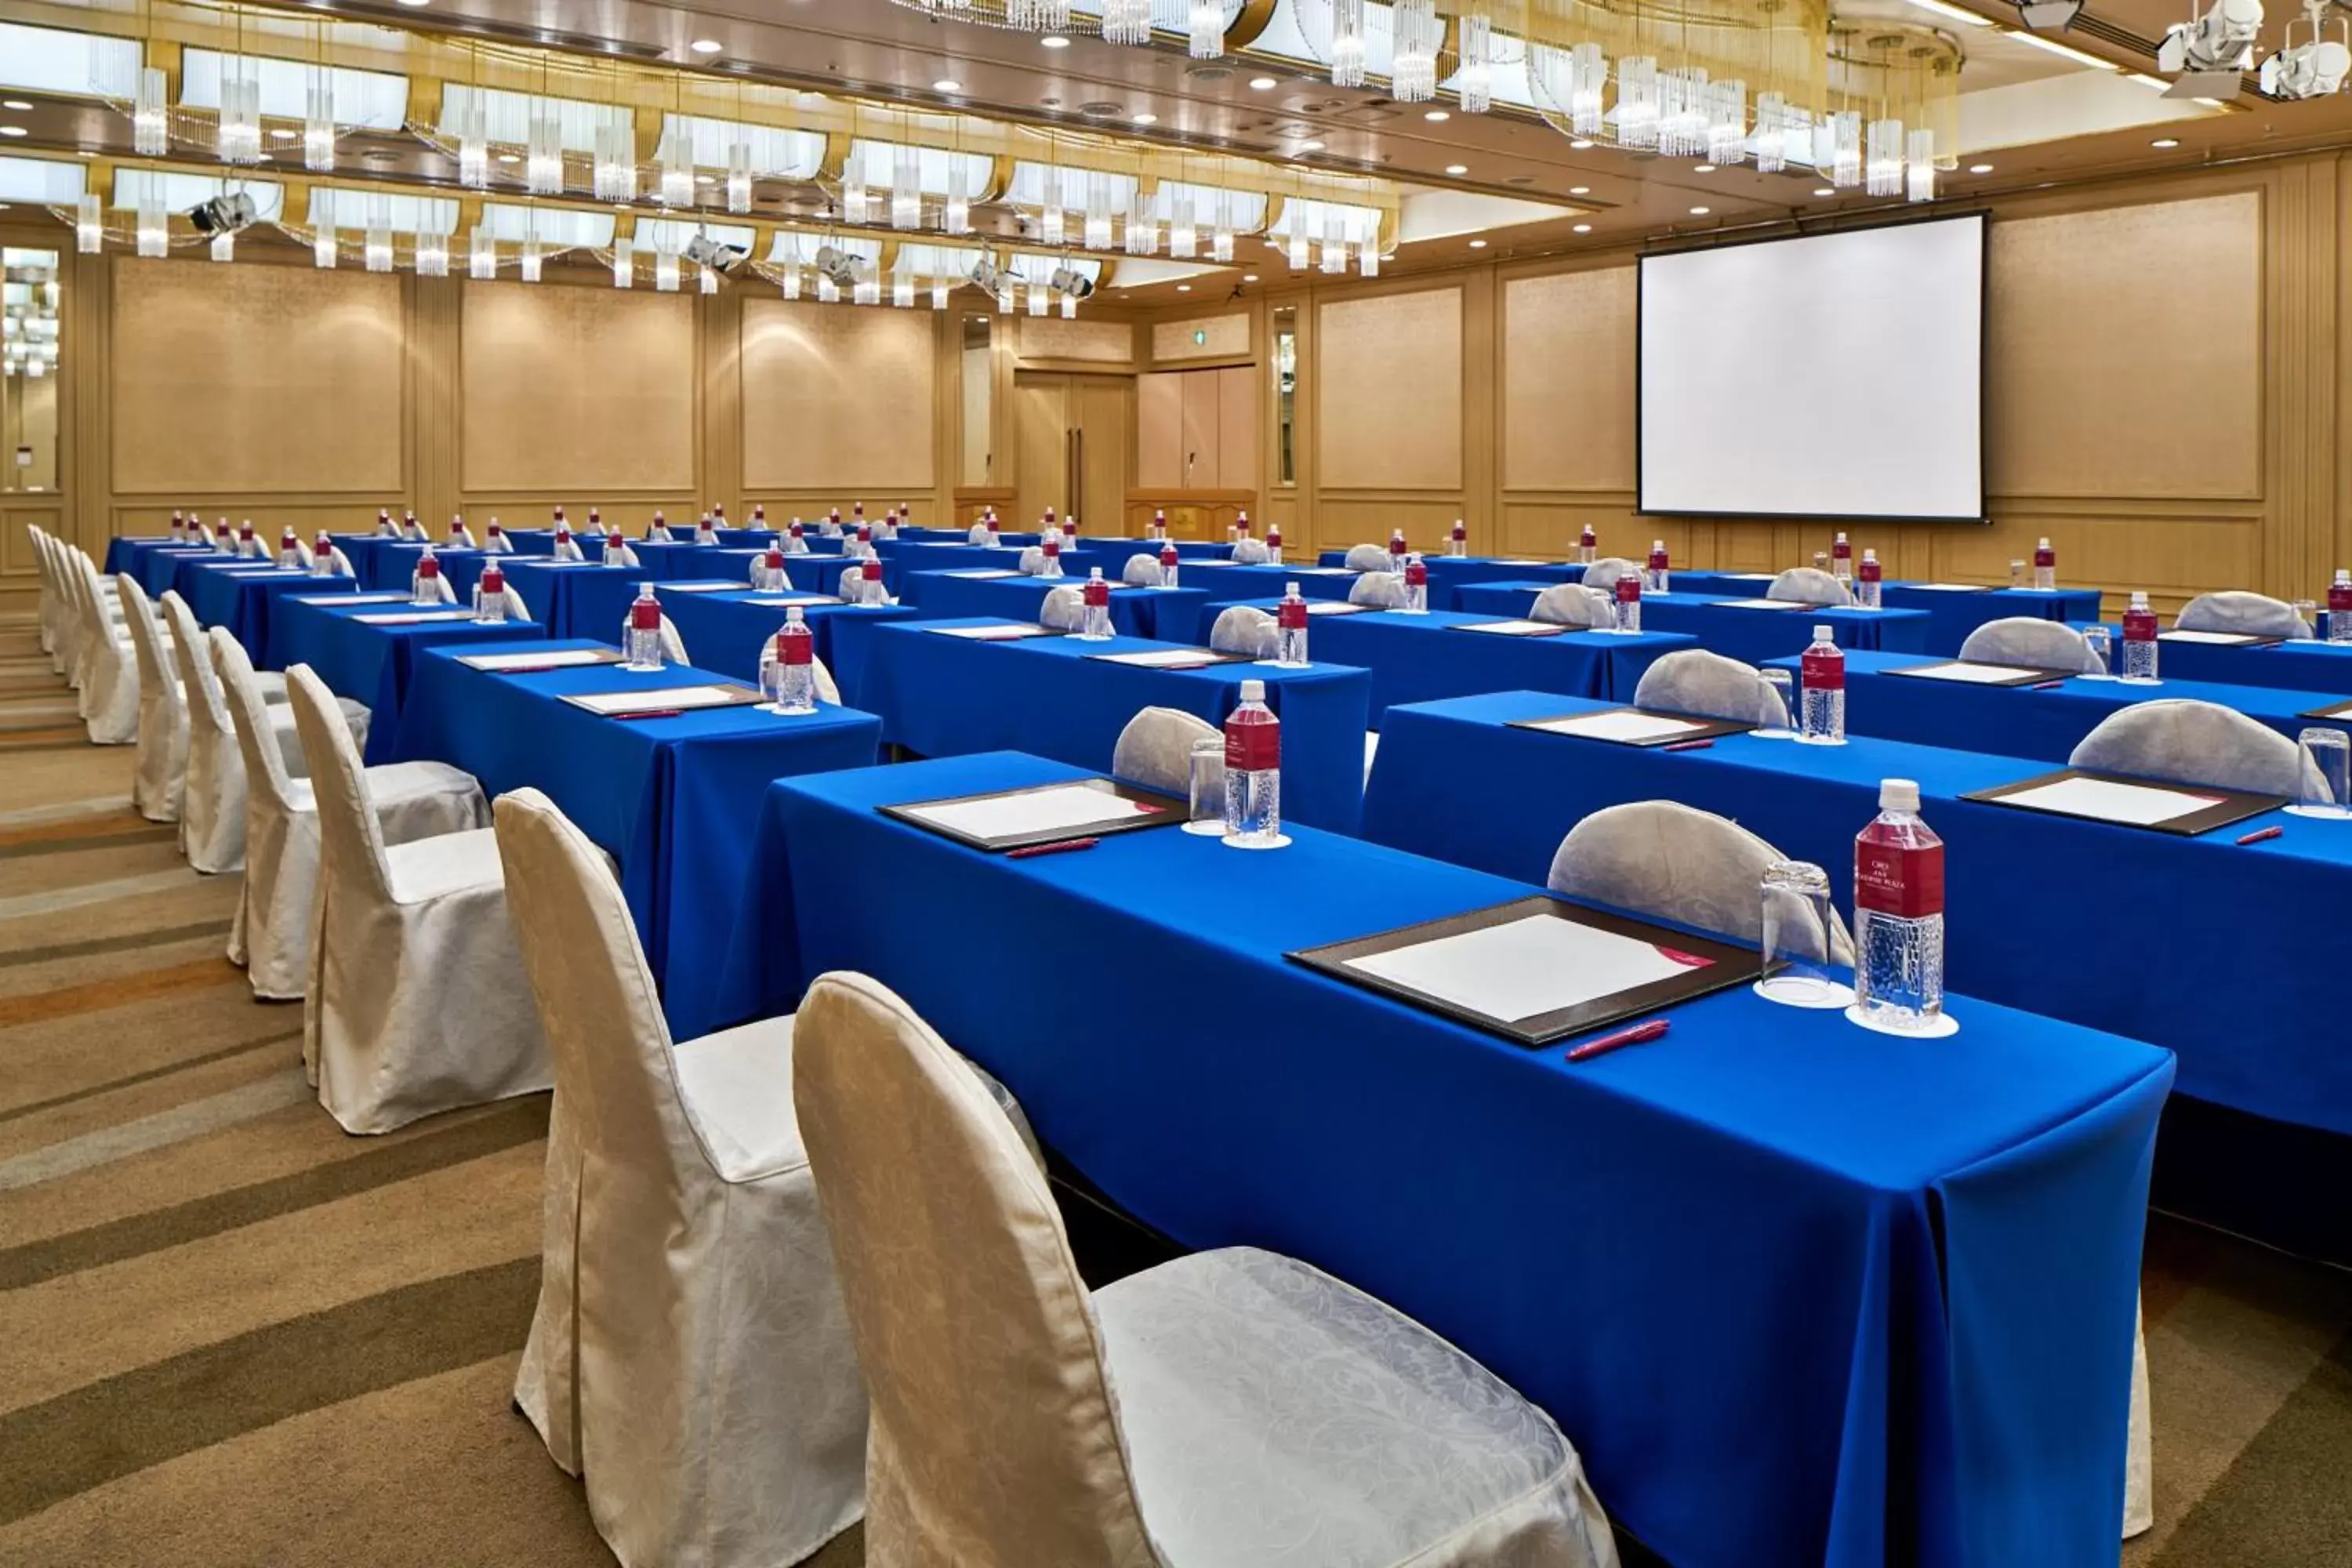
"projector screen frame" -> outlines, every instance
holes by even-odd
[[[1807,521],[1826,522],[1916,524],[1990,527],[1990,476],[1985,405],[1990,387],[1990,242],[1994,214],[1988,207],[1977,207],[1958,211],[1939,211],[1865,221],[1798,220],[1797,231],[1717,240],[1697,239],[1646,247],[1636,256],[1635,430],[1636,444],[1636,516],[1694,520]],[[1875,230],[1973,219],[1979,223],[1978,353],[1979,366],[1979,515],[1820,513],[1811,511],[1746,511],[1652,509],[1645,504],[1642,331],[1643,282],[1648,260],[1694,253]]]

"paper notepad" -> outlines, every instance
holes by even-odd
[[[1916,679],[1992,686],[2011,686],[2063,678],[2063,672],[2054,672],[2036,668],[2013,667],[1998,664],[1958,661],[1949,661],[1887,672]]]
[[[619,662],[622,656],[615,650],[608,648],[588,649],[526,649],[509,653],[461,656],[458,662],[476,669],[493,672],[510,670],[592,666]]]
[[[2173,629],[2160,633],[2158,640],[2224,646],[2242,646],[2256,642],[2277,640],[2251,634]]]
[[[2071,816],[2140,826],[2158,826],[2221,804],[2226,797],[2194,794],[2179,788],[2080,777],[2064,779],[2002,795],[2004,804]]]
[[[1101,783],[1076,782],[971,797],[883,808],[886,813],[985,847],[1006,847],[1085,835],[1096,835],[1182,819],[1183,813],[1172,799],[1118,789]]]
[[[458,620],[471,621],[475,618],[472,610],[454,607],[448,609],[367,614],[349,617],[356,623],[379,626],[398,626]]]
[[[1537,567],[1561,564],[1537,558],[1489,558],[1489,564]]]
[[[411,595],[394,591],[370,594],[331,594],[294,595],[291,602],[304,605],[344,606],[356,605],[408,603]]]
[[[965,580],[999,580],[1017,577],[1023,575],[1018,571],[1008,569],[971,569],[950,570],[941,574]]]
[[[841,605],[845,602],[836,595],[783,593],[755,593],[745,596],[741,603],[781,607],[799,606],[809,607]]]
[[[1279,569],[1303,576],[1357,576],[1362,574],[1344,566],[1286,566]]]
[[[1096,654],[1087,657],[1100,661],[1147,668],[1184,669],[1206,668],[1213,664],[1233,661],[1233,657],[1204,649],[1186,647],[1121,653]]]
[[[1498,636],[1521,637],[1546,637],[1558,635],[1570,628],[1554,624],[1525,619],[1512,619],[1455,626],[1453,629]]]
[[[625,717],[635,714],[736,706],[758,700],[759,694],[740,687],[713,684],[653,689],[566,695],[563,700],[604,716]]]
[[[1347,961],[1348,967],[1484,1016],[1513,1022],[1570,1008],[1687,973],[1691,965],[1646,942],[1555,917],[1534,916]]]
[[[1575,737],[1635,744],[1689,737],[1718,727],[1708,721],[1622,709],[1528,722],[1525,727]]]
[[[1308,616],[1340,616],[1362,613],[1367,607],[1341,601],[1312,601],[1306,605]]]
[[[657,595],[710,593],[740,590],[746,584],[722,580],[697,580],[685,582],[667,582],[659,584],[656,589]]]
[[[1743,599],[1708,599],[1704,602],[1710,607],[1730,607],[1769,611],[1790,612],[1803,610],[1821,610],[1838,606],[1816,606],[1791,601],[1765,598]]]
[[[1041,626],[1022,625],[957,626],[929,626],[923,628],[931,634],[978,641],[1005,641],[1062,635]]]
[[[1725,573],[1717,574],[1728,581],[1745,581],[1769,582],[1774,580],[1776,574],[1768,573]]]
[[[1906,585],[1912,588],[1924,591],[1963,593],[1974,593],[1990,591],[1985,585],[1945,583],[1919,583]]]

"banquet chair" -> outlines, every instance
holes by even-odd
[[[1613,595],[1617,583],[1622,577],[1629,574],[1638,577],[1641,570],[1631,560],[1616,557],[1602,557],[1587,565],[1580,579],[1581,584],[1608,595]]]
[[[352,562],[340,545],[330,545],[331,575],[339,578],[356,578],[357,574]]]
[[[1179,710],[1152,706],[1142,709],[1123,727],[1115,743],[1110,770],[1114,776],[1182,798],[1190,796],[1190,752],[1197,742],[1219,740],[1222,731],[1201,718]]]
[[[1550,866],[1546,886],[1563,897],[1758,945],[1762,940],[1762,876],[1771,866],[1787,858],[1774,846],[1727,818],[1670,801],[1654,800],[1613,805],[1586,816],[1563,838]],[[1832,910],[1832,953],[1807,955],[1850,966],[1855,960],[1852,942],[1843,920]]]
[[[289,767],[274,720],[242,646],[222,627],[204,634],[237,745],[245,792],[245,875],[232,934],[231,961],[245,963],[257,998],[292,1000],[305,995],[320,871],[320,830],[307,748],[297,736],[296,751],[305,758],[301,774]],[[368,782],[384,841],[396,843],[480,826],[488,817],[478,786],[470,775],[440,762],[412,762],[370,769]]]
[[[139,675],[137,747],[131,793],[133,805],[147,821],[176,823],[181,819],[189,748],[189,720],[184,698],[167,645],[170,637],[136,578],[119,573],[114,579]]]
[[[1236,564],[1248,565],[1267,563],[1271,556],[1270,547],[1263,540],[1253,535],[1235,541],[1229,558]]]
[[[1387,609],[1400,608],[1404,603],[1404,586],[1402,574],[1393,571],[1363,572],[1350,585],[1348,599],[1349,604]]]
[[[971,545],[985,546],[991,543],[991,534],[985,521],[974,521],[967,531],[967,542]]]
[[[432,580],[432,594],[440,604],[453,605],[457,603],[457,596],[446,569],[436,573]],[[411,586],[412,596],[422,579],[420,574],[413,574]]]
[[[110,586],[102,594],[97,571],[88,555],[77,547],[72,550],[73,570],[83,606],[84,630],[81,639],[83,682],[79,701],[89,740],[99,745],[131,745],[137,741],[141,694],[138,661],[129,630],[119,624]]]
[[[1120,581],[1129,585],[1152,587],[1160,585],[1163,580],[1162,571],[1155,553],[1149,552],[1138,552],[1129,555],[1122,568]]]
[[[842,705],[843,698],[835,679],[822,658],[812,656],[812,661],[816,696],[820,701],[836,706]],[[763,640],[759,665],[759,685],[763,691],[770,689],[770,672],[776,662],[774,638],[771,636]]]
[[[1210,646],[1213,652],[1244,654],[1255,658],[1272,658],[1276,649],[1278,631],[1275,616],[1263,610],[1244,605],[1232,605],[1220,612],[1211,628]]]
[[[1390,554],[1384,545],[1370,542],[1365,542],[1349,547],[1343,563],[1348,570],[1360,573],[1390,571],[1391,565]]]
[[[2296,797],[2305,776],[2299,745],[2259,721],[2214,702],[2177,699],[2145,701],[2117,710],[2095,726],[2073,750],[2067,765],[2187,784]]]
[[[187,721],[187,752],[178,842],[192,868],[206,875],[236,870],[243,864],[246,827],[246,772],[205,637],[179,595],[167,589],[162,605],[173,634],[169,648]],[[255,677],[260,688],[273,743],[292,774],[305,773],[290,710],[284,704],[283,676],[273,673]],[[345,700],[344,714],[363,745],[370,715],[365,707]],[[232,942],[232,957],[242,960],[242,941]]]
[[[1962,660],[2072,672],[2105,673],[2082,634],[2063,623],[2027,616],[1995,618],[1978,626],[1963,640],[1958,655]]]
[[[1528,613],[1528,618],[1551,624],[1578,627],[1606,626],[1612,625],[1612,600],[1598,589],[1577,584],[1559,584],[1547,588],[1538,595]]]
[[[1030,545],[1022,548],[1016,560],[1016,569],[1021,574],[1034,576],[1041,574],[1045,557],[1042,545]]]
[[[549,559],[558,561],[583,561],[586,559],[585,554],[576,537],[557,539],[551,545]]]
[[[1075,633],[1083,624],[1084,598],[1082,590],[1075,585],[1050,589],[1042,602],[1039,616],[1039,626],[1054,630]]]
[[[1801,566],[1781,571],[1773,580],[1763,596],[1773,600],[1793,602],[1818,607],[1845,606],[1852,604],[1852,595],[1846,584],[1831,574],[1811,566]]]
[[[612,549],[599,558],[605,563],[634,570],[642,569],[642,561],[627,540],[615,533],[608,536],[612,542]]]
[[[794,1022],[793,1099],[871,1400],[866,1457],[866,1561],[879,1568],[942,1564],[1175,1568],[1408,1564],[1415,1568],[1614,1568],[1614,1542],[1574,1449],[1549,1418],[1472,1359],[1403,1315],[1304,1263],[1247,1247],[1194,1254],[1087,1291],[1044,1176],[954,1054],[897,995],[866,976],[835,972],[814,983]]]
[[[434,1112],[485,1103],[548,1088],[553,1078],[530,990],[512,984],[513,932],[495,832],[478,825],[389,845],[382,830],[369,775],[322,680],[305,665],[289,670],[289,699],[310,772],[321,858],[304,1007],[306,1065],[314,1072],[320,1102],[347,1132],[385,1133]],[[479,788],[469,779],[471,816],[483,816]]]
[[[61,669],[62,662],[58,656],[60,608],[57,577],[51,562],[49,535],[39,525],[27,523],[27,534],[34,547],[37,597],[37,625],[38,645],[44,654],[50,656],[52,670]]]
[[[517,586],[510,580],[502,587],[499,596],[504,605],[506,619],[511,622],[529,623],[533,620],[528,606]],[[476,613],[479,614],[481,606],[481,593],[478,583],[473,597]]]
[[[2252,592],[2226,591],[2200,595],[2189,600],[2175,618],[2175,629],[2225,633],[2242,633],[2294,640],[2311,639],[2315,634],[2289,603]]]
[[[682,637],[675,625],[665,612],[660,618],[659,634],[664,660],[667,664],[680,665],[690,665],[691,661]]]
[[[1633,701],[1637,708],[1714,718],[1742,723],[1768,722],[1785,729],[1790,718],[1785,705],[1758,669],[1741,661],[1704,649],[1686,649],[1666,654],[1651,664],[1638,682]]]
[[[454,520],[451,529],[444,542],[446,547],[455,549],[478,550],[480,546],[469,525],[464,524],[461,520]]]

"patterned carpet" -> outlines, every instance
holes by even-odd
[[[382,1139],[346,1138],[307,1095],[299,1061],[299,1008],[256,1004],[222,953],[236,883],[188,871],[169,826],[144,823],[128,808],[131,749],[93,749],[27,631],[0,637],[0,1565],[536,1565],[610,1564],[574,1483],[558,1472],[507,1397],[534,1295],[545,1097],[432,1119]],[[2158,1527],[2121,1553],[2129,1568],[2342,1568],[2352,1560],[2352,1278],[2161,1220],[2152,1226],[2146,1300],[2154,1387]],[[863,1556],[854,1531],[820,1555],[822,1568],[850,1568]]]

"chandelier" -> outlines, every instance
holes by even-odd
[[[1828,55],[1832,133],[1826,141],[1831,158],[1822,165],[1836,186],[1861,184],[1867,194],[1927,203],[1936,197],[1937,175],[1956,167],[1958,79],[1964,58],[1956,39],[1937,30],[1870,19],[1832,28]]]
[[[1246,0],[1103,0],[1097,14],[1079,11],[1067,0],[892,0],[897,4],[937,19],[1059,37],[1097,36],[1112,45],[1148,47],[1157,32],[1184,39],[1191,58],[1207,60],[1223,57],[1224,36],[1243,12]]]

